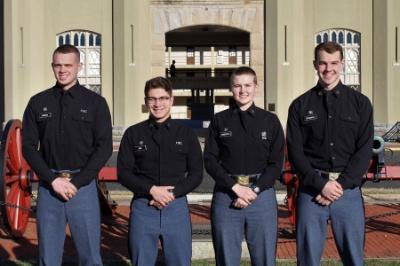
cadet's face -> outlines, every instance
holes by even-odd
[[[340,79],[340,75],[343,69],[344,64],[340,57],[340,53],[341,52],[337,51],[331,54],[325,51],[321,50],[318,54],[318,60],[314,62],[314,66],[317,72],[319,77],[319,81],[321,85],[328,89],[332,89],[339,83]]]
[[[77,56],[73,53],[69,53],[65,54],[61,53],[55,53],[53,57],[52,68],[56,79],[59,85],[65,90],[67,90],[73,86],[74,86],[77,81],[78,77],[77,77],[79,72],[81,68],[81,65]]]
[[[169,95],[165,89],[163,88],[153,88],[155,89],[150,89],[146,98],[145,99],[146,105],[149,111],[151,116],[156,122],[161,123],[168,119],[170,115],[172,104],[173,106],[173,97]]]
[[[245,110],[251,106],[254,100],[256,88],[257,88],[257,84],[254,81],[254,75],[244,74],[242,75],[235,76],[231,85],[231,89],[233,96],[234,99],[238,105],[242,110]]]

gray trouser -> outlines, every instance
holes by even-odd
[[[240,266],[242,248],[241,247],[244,236],[248,245],[252,265],[257,266],[275,265],[276,255],[277,233],[277,203],[274,189],[271,188],[260,193],[255,201],[249,206],[243,209],[238,209],[232,206],[232,201],[234,197],[228,193],[216,191],[213,196],[212,205],[212,227],[213,241],[216,259],[217,266]]]
[[[94,180],[88,185],[80,188],[75,196],[70,200],[66,202],[55,195],[54,191],[48,184],[40,183],[38,191],[37,216],[37,222],[39,246],[39,265],[56,266],[62,264],[63,249],[66,233],[66,225],[69,224],[70,229],[79,257],[80,265],[102,265],[100,253],[100,212],[96,185],[96,181]]]
[[[133,198],[131,210],[129,229],[129,250],[133,266],[152,266],[156,263],[158,247],[158,241],[161,240],[164,256],[165,266],[191,266],[192,246],[191,224],[188,205],[186,197],[181,197],[176,199],[163,209],[159,210],[154,207],[149,205],[149,199],[142,197]]]
[[[353,265],[351,266],[363,265],[365,220],[363,200],[361,194],[360,188],[345,189],[341,198],[328,206],[321,206],[314,201],[315,193],[304,190],[299,193],[297,202],[298,206],[296,235],[297,241],[297,264],[301,266],[319,266],[321,259],[327,234],[327,224],[329,219],[331,219],[333,233],[337,248],[344,265]]]

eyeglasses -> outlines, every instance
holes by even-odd
[[[145,101],[149,104],[155,104],[157,100],[160,103],[164,103],[168,101],[169,99],[170,101],[170,97],[168,96],[163,96],[159,97],[145,97]]]

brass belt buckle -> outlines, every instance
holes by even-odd
[[[330,172],[329,173],[329,180],[332,181],[336,181],[339,177],[340,173]]]
[[[237,181],[239,185],[248,186],[249,186],[250,182],[250,179],[248,175],[238,175],[237,177]]]
[[[71,178],[70,179],[71,175],[72,174],[65,172],[61,172],[60,175],[60,177],[70,180]]]

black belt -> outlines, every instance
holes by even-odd
[[[58,174],[59,176],[60,177],[68,179],[72,179],[70,178],[75,174],[79,173],[80,171],[80,169],[75,169],[71,170],[67,169],[59,170],[55,169],[51,169],[52,172]]]
[[[233,175],[228,175],[232,178],[240,185],[246,186],[250,186],[254,183],[260,178],[261,174],[246,174],[248,175],[242,174],[231,174]]]

